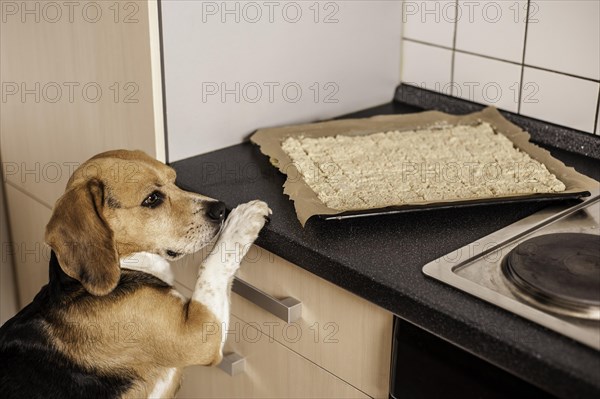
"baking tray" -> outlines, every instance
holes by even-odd
[[[353,211],[347,211],[332,215],[314,215],[325,220],[339,220],[371,216],[386,215],[434,210],[463,208],[490,205],[496,205],[535,202],[541,202],[550,203],[581,199],[591,195],[590,191],[582,191],[570,193],[548,193],[532,195],[497,198],[492,198],[447,202],[443,202],[431,203],[427,205],[414,205],[394,206]]]
[[[309,218],[315,216],[327,220],[332,220],[419,211],[522,202],[557,201],[581,198],[587,196],[600,185],[597,181],[579,173],[552,156],[548,151],[530,142],[530,135],[503,117],[495,107],[489,107],[481,111],[466,115],[457,116],[435,111],[429,111],[411,114],[393,115],[382,115],[369,118],[355,119],[345,119],[316,123],[261,129],[251,136],[251,141],[259,146],[262,153],[270,157],[271,163],[283,173],[290,172],[297,176],[301,176],[291,159],[281,148],[281,144],[286,138],[295,136],[314,137],[334,136],[338,135],[359,136],[394,130],[404,131],[422,129],[443,125],[472,125],[483,122],[489,123],[495,131],[504,135],[512,141],[515,146],[532,158],[545,165],[547,169],[566,185],[566,190],[559,193],[542,193],[519,196],[508,196],[468,200],[463,199],[426,202],[360,210],[341,211],[327,207],[303,179],[286,179],[282,190],[293,200],[298,219],[303,226]]]

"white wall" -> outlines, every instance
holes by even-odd
[[[405,1],[403,5],[402,76],[403,82],[480,103],[491,105],[513,112],[591,133],[599,134],[600,76],[600,2],[589,0],[577,1],[565,0],[433,1]]]
[[[194,1],[164,0],[162,4],[162,11],[169,161],[174,161],[238,143],[257,128],[311,121],[328,118],[390,101],[395,87],[399,82],[401,1],[290,1],[256,2],[234,1]]]

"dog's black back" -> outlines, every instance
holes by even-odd
[[[79,283],[63,273],[53,252],[50,264],[50,283],[44,286],[31,303],[0,328],[0,398],[45,398],[113,398],[121,396],[131,385],[133,379],[121,370],[112,375],[102,375],[92,369],[86,369],[70,360],[54,348],[45,327],[46,323],[56,323],[56,307],[67,299],[72,300],[73,296],[84,292]]]

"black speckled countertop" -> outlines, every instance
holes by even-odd
[[[600,353],[506,311],[423,275],[421,269],[427,263],[535,212],[546,205],[539,203],[508,204],[368,217],[339,221],[324,221],[317,218],[310,219],[304,229],[297,220],[292,203],[281,191],[285,177],[276,170],[254,144],[245,143],[173,163],[178,175],[177,182],[181,187],[223,200],[230,209],[241,203],[256,199],[265,200],[273,211],[272,221],[262,231],[257,244],[315,274],[390,311],[402,318],[562,398],[597,397],[600,393]],[[600,160],[549,146],[548,140],[539,140],[557,159],[600,181]],[[419,112],[421,108],[396,102],[353,114],[349,117],[364,117],[379,114]],[[598,137],[585,138],[597,147]]]

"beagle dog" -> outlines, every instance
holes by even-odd
[[[30,304],[0,328],[0,398],[113,398],[174,397],[179,387],[183,367],[190,365],[213,365],[221,362],[229,315],[229,296],[232,279],[243,257],[261,230],[270,211],[265,202],[255,201],[237,206],[225,220],[225,204],[206,197],[179,189],[175,184],[176,173],[173,169],[139,151],[116,150],[99,154],[81,165],[70,178],[63,196],[58,199],[46,229],[45,240],[52,250],[49,266],[49,281]],[[202,263],[191,299],[187,300],[173,288],[173,278],[168,261],[196,252],[210,243],[213,247]]]

